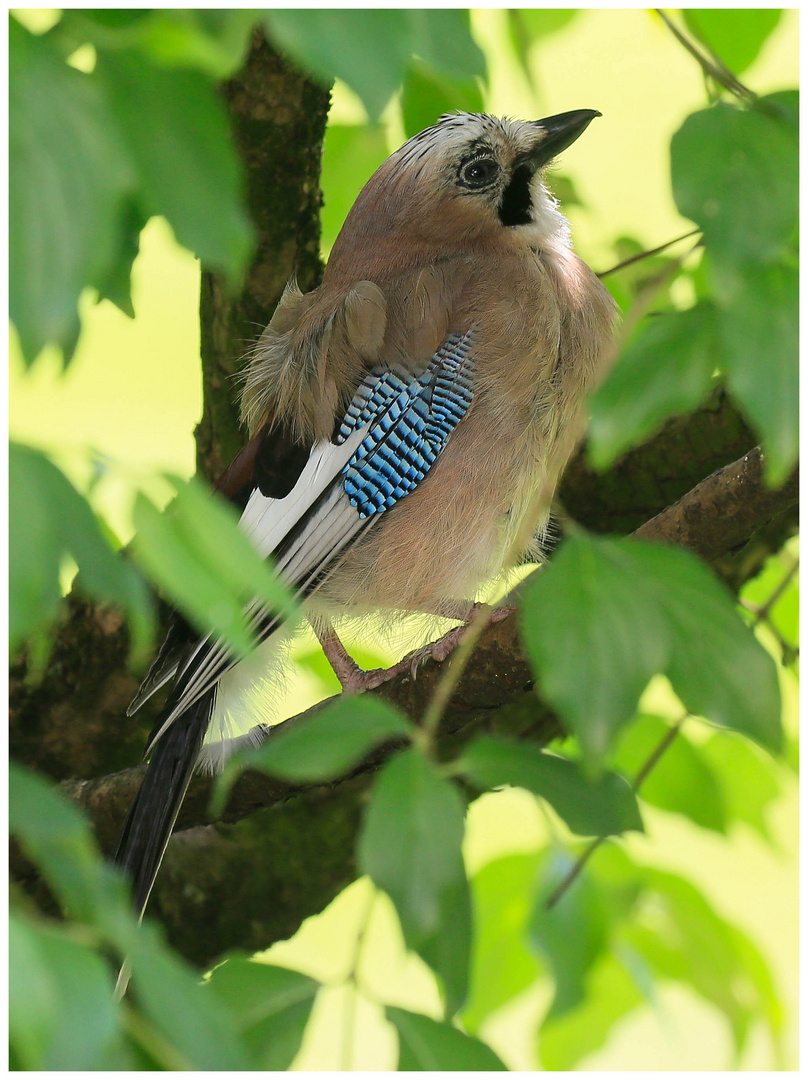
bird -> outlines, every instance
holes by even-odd
[[[535,550],[561,472],[585,431],[587,395],[604,376],[613,357],[615,306],[604,285],[572,249],[569,225],[547,186],[546,167],[575,141],[600,113],[582,108],[531,122],[464,112],[447,114],[400,146],[362,188],[334,244],[319,286],[304,295],[293,278],[249,356],[240,403],[249,441],[216,485],[241,513],[239,526],[302,603],[344,690],[373,687],[401,668],[364,674],[343,647],[334,625],[342,616],[422,612],[468,622],[480,587]],[[128,712],[166,685],[169,693],[145,749],[148,766],[124,825],[114,860],[130,879],[136,911],[142,916],[191,777],[197,767],[223,761],[209,741],[213,732],[226,744],[227,716],[248,698],[255,662],[235,657],[215,635],[200,635],[178,615]],[[284,618],[255,601],[245,607],[262,655],[280,651]]]

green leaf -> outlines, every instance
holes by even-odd
[[[749,736],[770,751],[778,752],[782,745],[782,733],[778,676],[773,660],[739,617],[730,593],[707,568],[687,551],[645,543],[637,554],[649,581],[657,583],[671,631],[672,650],[665,672],[682,702],[691,713]]]
[[[665,673],[687,709],[694,714],[746,734],[770,750],[778,751],[782,742],[779,688],[775,664],[740,618],[727,591],[697,559],[684,550],[630,539],[605,539],[579,534],[568,540],[547,567],[525,588],[522,618],[525,646],[544,696],[568,719],[588,760],[596,763],[606,752],[616,733],[630,718],[652,673]]]
[[[687,311],[666,312],[646,321],[625,348],[611,374],[591,399],[591,418],[589,428],[589,458],[594,468],[602,470],[608,467],[629,447],[640,444],[655,432],[668,417],[694,410],[708,394],[718,357],[713,304],[702,303]]]
[[[743,1049],[753,1018],[759,1014],[761,988],[766,996],[765,1009],[771,1017],[770,979],[761,983],[761,969],[766,972],[765,963],[750,941],[735,927],[719,916],[695,885],[676,875],[646,868],[643,872],[647,888],[653,897],[647,916],[638,916],[624,929],[627,938],[661,977],[683,982],[725,1014],[731,1026],[737,1052]],[[755,959],[751,970],[746,970],[750,954]]]
[[[574,860],[565,852],[554,850],[546,853],[541,864],[535,895],[535,904],[529,925],[530,941],[549,961],[555,983],[555,996],[545,1021],[563,1015],[584,1000],[588,973],[606,945],[608,928],[607,909],[591,876],[586,870],[582,871],[555,905],[548,909],[547,901],[574,865]]]
[[[782,13],[781,9],[756,9],[752,8],[738,9],[717,8],[713,9],[681,9],[686,26],[735,74],[739,74],[749,67],[759,54],[767,39],[779,23]]]
[[[8,941],[9,1015],[9,1037],[11,1050],[16,1055],[20,1068],[30,1070],[42,1070],[52,1039],[52,1033],[56,1024],[59,1005],[57,985],[40,944],[37,928],[28,920],[12,912],[10,916]]]
[[[252,1067],[246,1049],[236,1030],[235,1022],[228,1009],[208,986],[200,984],[197,974],[164,948],[154,925],[145,923],[127,951],[132,971],[130,990],[144,1014],[184,1061],[186,1068],[201,1070],[243,1070]]]
[[[575,536],[566,541],[548,565],[526,585],[521,611],[522,631],[528,656],[540,683],[541,694],[572,724],[586,758],[595,762],[605,754],[617,730],[633,716],[640,695],[653,674],[663,670],[670,651],[670,629],[653,591],[639,584],[633,554],[637,542],[603,540],[593,537]]]
[[[10,313],[18,332],[24,360],[30,364],[46,344],[55,343],[70,355],[77,339],[78,318],[77,305],[81,290],[110,273],[115,261],[114,241],[120,207],[135,182],[98,88],[90,77],[67,65],[47,38],[30,34],[13,18],[9,19],[10,169],[9,177]]]
[[[350,10],[334,9],[271,9],[263,13],[264,24],[270,36],[281,49],[327,85],[336,77],[342,79],[361,99],[371,120],[377,119],[400,83],[412,44],[412,33],[408,12],[400,9],[372,9]]]
[[[782,793],[777,767],[770,757],[746,740],[730,732],[717,732],[698,748],[701,756],[717,777],[720,785],[727,820],[742,822],[754,829],[769,843],[773,843],[768,817],[769,810]]]
[[[250,1052],[254,1068],[264,1071],[278,1071],[288,1069],[299,1049],[319,986],[316,981],[295,971],[236,956],[229,958],[212,972],[208,983],[214,993],[229,1009]]]
[[[506,1067],[495,1053],[483,1042],[464,1033],[450,1024],[436,1021],[428,1017],[389,1006],[385,1006],[386,1017],[397,1029],[399,1040],[399,1056],[398,1071],[507,1071]]]
[[[156,64],[167,67],[195,67],[218,80],[226,78],[242,63],[252,27],[259,21],[260,14],[257,10],[165,9],[150,12],[148,17],[139,26],[138,46]]]
[[[726,833],[727,821],[721,782],[697,745],[690,741],[684,733],[679,732],[644,781],[640,793],[643,800],[658,808],[685,816],[700,827],[722,833]],[[616,767],[627,775],[636,776],[663,740],[670,732],[670,723],[656,716],[642,715],[627,726],[621,734],[618,748],[613,760]]]
[[[796,269],[784,264],[748,265],[735,266],[735,285],[729,297],[719,303],[718,328],[723,347],[727,384],[731,393],[753,425],[763,442],[765,474],[769,482],[775,486],[785,481],[797,461],[799,436],[798,351],[798,274]]]
[[[327,85],[335,78],[340,78],[360,97],[371,121],[376,121],[401,82],[412,54],[416,54],[443,75],[455,81],[460,73],[465,81],[485,74],[485,57],[471,36],[468,11],[457,9],[364,9],[359,10],[341,9],[274,9],[264,12],[264,23],[269,34],[282,49]]]
[[[624,965],[615,956],[606,954],[600,956],[591,969],[586,984],[586,996],[575,1008],[544,1023],[539,1031],[537,1041],[537,1055],[544,1069],[551,1071],[571,1071],[588,1055],[604,1046],[615,1025],[643,1001],[643,997]]]
[[[241,169],[231,140],[227,115],[212,80],[197,71],[161,68],[124,49],[99,53],[95,73],[105,88],[130,155],[138,174],[143,213],[165,215],[179,242],[194,252],[206,265],[220,269],[235,277],[241,272],[252,247],[252,230],[243,205]]]
[[[457,110],[471,112],[484,112],[483,96],[479,84],[471,79],[464,80],[452,79],[424,64],[413,61],[408,69],[401,96],[402,117],[406,136],[410,137],[435,123],[440,115]]]
[[[452,80],[472,80],[486,75],[486,60],[484,54],[471,35],[469,11],[464,9],[431,7],[423,9],[410,7],[406,12],[413,37],[412,51],[438,72]]]
[[[742,600],[758,607],[764,607],[777,590],[777,596],[774,603],[767,611],[767,619],[788,642],[797,643],[799,635],[799,616],[800,610],[799,575],[793,570],[797,552],[784,549],[767,559],[762,570],[744,584],[741,594]],[[787,575],[790,579],[784,584]]]
[[[272,570],[268,562],[257,554],[254,547],[238,525],[238,516],[231,504],[196,480],[185,481],[177,477],[170,477],[178,496],[169,509],[187,541],[204,564],[211,566],[234,593],[242,593],[250,598],[257,597],[274,611],[287,616],[294,614],[295,608],[290,591]]]
[[[150,597],[142,580],[123,555],[112,551],[104,537],[89,505],[54,464],[39,451],[11,442],[9,450],[10,520],[10,602],[12,651],[29,635],[52,619],[61,601],[59,574],[64,556],[70,554],[79,566],[79,576],[74,587],[100,601],[111,602],[121,607],[128,616],[132,640],[132,658],[136,663],[144,660],[151,646],[154,627],[154,615]]]
[[[533,907],[536,875],[539,863],[538,853],[510,855],[486,864],[472,879],[473,906],[475,917],[475,931],[471,983],[468,1003],[462,1014],[464,1024],[471,1033],[476,1033],[485,1019],[536,981],[541,969],[534,954],[527,946],[525,927]]]
[[[136,530],[133,546],[135,558],[144,570],[171,598],[203,633],[214,632],[221,635],[231,649],[243,656],[251,650],[253,641],[244,607],[257,598],[274,612],[286,617],[294,607],[288,591],[238,527],[236,513],[222,498],[205,491],[197,481],[187,483],[173,478],[178,497],[165,512],[161,512],[141,493],[136,499],[133,517]]]
[[[519,8],[507,10],[508,29],[518,60],[529,81],[533,82],[530,60],[530,52],[534,43],[563,29],[578,15],[578,9],[535,9]]]
[[[345,696],[303,721],[277,725],[263,744],[240,759],[240,768],[258,769],[294,783],[325,781],[344,775],[363,760],[373,749],[391,740],[409,739],[413,727],[403,714],[379,698],[373,697]]]
[[[352,206],[365,183],[388,156],[389,150],[384,129],[370,125],[345,125],[329,123],[325,133],[321,182],[324,194],[324,205],[321,217],[323,250],[328,251],[332,247]]]
[[[113,1000],[113,979],[110,967],[91,947],[73,940],[61,931],[30,926],[29,930],[36,937],[39,953],[47,967],[49,982],[54,992],[56,1008],[51,1014],[51,1022],[43,1060],[38,1067],[44,1071],[86,1071],[105,1067],[105,1054],[117,1036],[119,1006]]]
[[[799,91],[795,89],[791,89],[774,92],[758,99],[758,107],[766,111],[775,113],[790,126],[795,135],[799,136]]]
[[[691,114],[673,137],[671,144],[672,191],[679,211],[702,227],[708,248],[716,259],[730,265],[737,261],[766,261],[777,257],[796,229],[798,209],[798,143],[795,131],[782,117],[774,115],[763,105],[748,110],[720,102],[709,109]]]
[[[381,770],[360,834],[358,850],[359,872],[368,874],[377,886],[388,893],[397,911],[406,944],[430,963],[443,982],[450,1013],[457,1011],[467,991],[471,929],[470,902],[461,849],[464,829],[464,806],[456,789],[416,750],[408,750],[394,756]]]
[[[454,765],[476,785],[488,789],[508,784],[524,788],[545,799],[573,831],[581,835],[610,835],[633,829],[642,831],[643,827],[635,796],[624,778],[612,772],[605,772],[590,780],[573,761],[545,752],[525,742],[483,735],[471,742]]]
[[[112,302],[125,314],[131,318],[135,316],[131,295],[131,274],[133,263],[139,252],[140,234],[146,222],[134,200],[122,213],[118,221],[117,250],[109,272],[101,279],[95,283],[98,290],[98,301],[106,299]]]
[[[58,899],[74,918],[102,925],[113,925],[121,931],[115,908],[129,912],[123,880],[109,865],[103,862],[84,818],[74,805],[66,800],[39,776],[13,762],[9,774],[9,823],[11,833],[19,839],[21,846],[30,859],[37,864]]]

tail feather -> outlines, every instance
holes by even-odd
[[[114,860],[131,879],[136,909],[140,915],[145,908],[185,794],[196,765],[213,710],[216,689],[212,688],[177,717],[154,746],[143,782],[127,816],[115,855]]]

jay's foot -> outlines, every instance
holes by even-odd
[[[401,675],[409,673],[414,680],[419,665],[430,658],[440,662],[448,658],[461,642],[467,631],[469,623],[481,605],[475,604],[470,607],[466,623],[449,631],[437,640],[411,652],[387,669],[363,670],[350,656],[332,627],[315,631],[325,654],[341,685],[343,692],[361,692],[373,689]],[[515,607],[503,607],[492,610],[488,618],[488,624],[496,624],[514,612]]]

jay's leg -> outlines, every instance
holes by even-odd
[[[315,632],[327,658],[341,684],[343,691],[354,692],[372,689],[408,671],[414,678],[419,664],[430,657],[438,661],[444,661],[461,642],[471,620],[481,605],[466,601],[462,601],[441,611],[429,612],[443,617],[462,620],[464,624],[449,631],[436,641],[411,652],[389,668],[366,671],[360,668],[348,653],[330,623],[315,626]],[[492,624],[501,621],[514,611],[514,607],[502,607],[491,611],[487,622]]]

